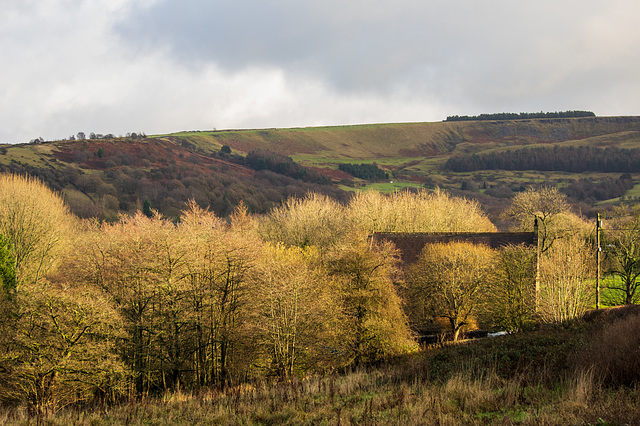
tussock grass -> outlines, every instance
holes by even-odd
[[[630,386],[640,383],[640,311],[637,306],[629,306],[610,310],[610,315],[613,319],[612,324],[595,332],[586,351],[582,354],[581,365],[586,369],[593,369],[596,375],[608,384]]]

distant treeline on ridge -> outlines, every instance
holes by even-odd
[[[445,121],[471,121],[494,120],[507,120],[524,119],[547,118],[565,118],[588,117],[596,117],[595,112],[587,111],[574,110],[576,111],[547,112],[525,113],[526,112],[516,113],[504,113],[482,114],[475,116],[448,116]]]
[[[483,154],[476,154],[450,157],[445,164],[446,169],[455,172],[465,172],[481,170],[527,170],[558,171],[580,173],[588,171],[600,172],[633,173],[640,172],[640,149],[601,148],[586,146],[556,146],[550,147],[528,148]]]

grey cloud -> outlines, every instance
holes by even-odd
[[[361,2],[362,7],[345,9],[344,2],[327,1],[322,3],[293,1],[208,1],[189,0],[178,2],[164,1],[147,10],[142,10],[119,27],[120,34],[128,40],[138,42],[142,48],[168,47],[176,58],[186,64],[196,65],[203,62],[213,61],[219,66],[232,71],[253,66],[270,66],[282,68],[291,73],[303,73],[323,80],[341,90],[360,90],[383,89],[408,77],[418,77],[426,61],[431,62],[430,57],[443,57],[441,49],[446,48],[448,35],[432,31],[432,20],[423,8],[412,6],[413,12],[401,13],[402,20],[391,19],[382,13],[368,13],[366,2]]]
[[[581,40],[588,41],[591,36],[584,24],[612,6],[604,6],[595,1],[531,2],[459,0],[455,1],[360,1],[328,0],[321,2],[279,0],[268,1],[234,0],[163,0],[146,9],[140,9],[118,27],[120,36],[144,49],[167,48],[183,65],[194,66],[211,62],[228,71],[236,71],[250,67],[277,67],[292,75],[317,79],[337,91],[344,93],[374,92],[385,96],[400,86],[413,88],[415,93],[442,98],[449,96],[478,96],[477,102],[502,102],[511,90],[514,96],[536,98],[536,90],[543,90],[549,74],[563,71],[562,61],[575,59],[557,55]]]
[[[179,2],[169,1],[162,1],[148,9],[138,9],[127,21],[120,24],[118,30],[128,41],[141,42],[144,46],[153,48],[169,46],[176,57],[188,63],[214,60],[222,66],[231,69],[241,68],[254,63],[290,63],[312,51],[310,33],[317,34],[321,28],[314,30],[302,27],[310,23],[301,18],[296,24],[294,17],[299,11],[284,7],[282,3],[233,1],[229,0],[208,1],[187,0]]]
[[[636,0],[579,0],[525,2],[508,0],[240,0],[5,0],[3,6],[8,17],[0,28],[0,56],[10,59],[10,65],[0,68],[0,111],[5,125],[0,130],[0,141],[17,141],[39,136],[66,136],[79,130],[116,133],[137,130],[149,133],[187,128],[285,126],[393,121],[439,120],[450,114],[476,114],[485,112],[590,109],[602,115],[640,114],[640,56],[635,53],[640,40],[637,22],[640,6]]]

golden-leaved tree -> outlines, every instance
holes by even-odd
[[[397,260],[395,248],[390,243],[376,244],[365,238],[354,236],[346,239],[345,243],[335,247],[326,255],[325,264],[330,276],[337,281],[344,318],[342,328],[345,344],[340,350],[343,356],[357,365],[378,360],[387,356],[413,351],[416,347],[411,335],[399,295],[393,279],[396,273]]]
[[[477,202],[458,197],[454,197],[441,190],[431,191],[422,189],[416,192],[402,191],[387,195],[372,191],[357,193],[347,206],[347,216],[362,233],[369,234],[375,232],[492,232],[497,230],[481,209]]]
[[[424,306],[423,313],[433,318],[441,317],[449,320],[454,340],[457,340],[462,329],[481,309],[490,288],[491,276],[494,266],[495,252],[489,247],[466,242],[451,242],[445,243],[428,244],[424,248],[417,262],[410,267],[407,274],[408,291],[414,301],[418,301]]]
[[[61,197],[53,192],[42,183],[39,179],[12,174],[0,174],[0,234],[8,239],[15,262],[16,281],[18,285],[25,282],[35,282],[47,273],[52,270],[58,260],[58,256],[69,239],[74,221],[74,217],[70,214]]]
[[[202,385],[231,383],[249,374],[253,360],[252,334],[253,330],[251,321],[260,301],[256,296],[254,269],[255,259],[263,243],[249,231],[253,228],[252,220],[241,205],[234,214],[230,226],[211,212],[198,207],[195,203],[190,203],[188,209],[184,211],[179,229],[186,254],[185,275],[188,291],[188,320],[192,329],[193,367],[196,382]]]
[[[11,323],[2,328],[11,333],[0,355],[0,364],[3,370],[0,376],[0,400],[24,401],[39,416],[56,411],[67,405],[92,401],[96,396],[112,402],[128,392],[128,370],[115,354],[115,341],[123,337],[120,318],[100,292],[92,288],[79,287],[62,283],[52,283],[42,280],[36,283],[29,283],[22,286],[15,299],[16,307]]]
[[[82,250],[85,254],[74,263],[73,274],[88,285],[93,285],[100,289],[112,302],[123,319],[126,338],[121,340],[118,350],[135,375],[136,391],[140,393],[161,385],[167,374],[171,377],[171,366],[175,366],[175,357],[158,350],[158,345],[177,344],[166,340],[175,339],[180,330],[168,330],[164,327],[170,326],[172,318],[165,318],[163,314],[182,307],[175,307],[182,299],[182,290],[179,270],[182,263],[182,255],[173,241],[174,226],[158,217],[148,218],[140,212],[132,217],[123,217],[116,223],[93,224],[87,231],[87,236]]]
[[[61,198],[48,189],[39,180],[13,175],[1,175],[0,180],[0,234],[3,234],[3,281],[8,277],[12,284],[2,292],[0,327],[0,400],[15,400],[24,402],[39,415],[69,404],[86,401],[97,395],[112,399],[126,389],[126,370],[112,352],[114,342],[118,337],[120,318],[98,291],[93,286],[85,286],[66,270],[56,271],[55,267],[66,254],[82,254],[75,245],[70,231],[75,228],[75,220],[68,212]]]
[[[256,328],[256,341],[259,349],[262,353],[264,367],[270,374],[282,377],[286,377],[310,371],[320,371],[327,368],[340,365],[343,361],[338,353],[337,349],[340,344],[342,315],[341,302],[335,290],[335,283],[326,274],[320,264],[320,255],[315,248],[287,247],[280,243],[265,246],[261,253],[256,269],[257,286],[255,296],[261,300],[254,323]]]

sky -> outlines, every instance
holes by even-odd
[[[158,134],[189,130],[298,127],[370,123],[440,121],[451,115],[475,115],[483,113],[589,110],[601,116],[640,115],[640,3],[635,0],[547,0],[527,1],[501,0],[19,0],[0,0],[0,143],[22,143],[41,137],[47,140],[62,139],[81,132],[122,135],[131,132]]]

